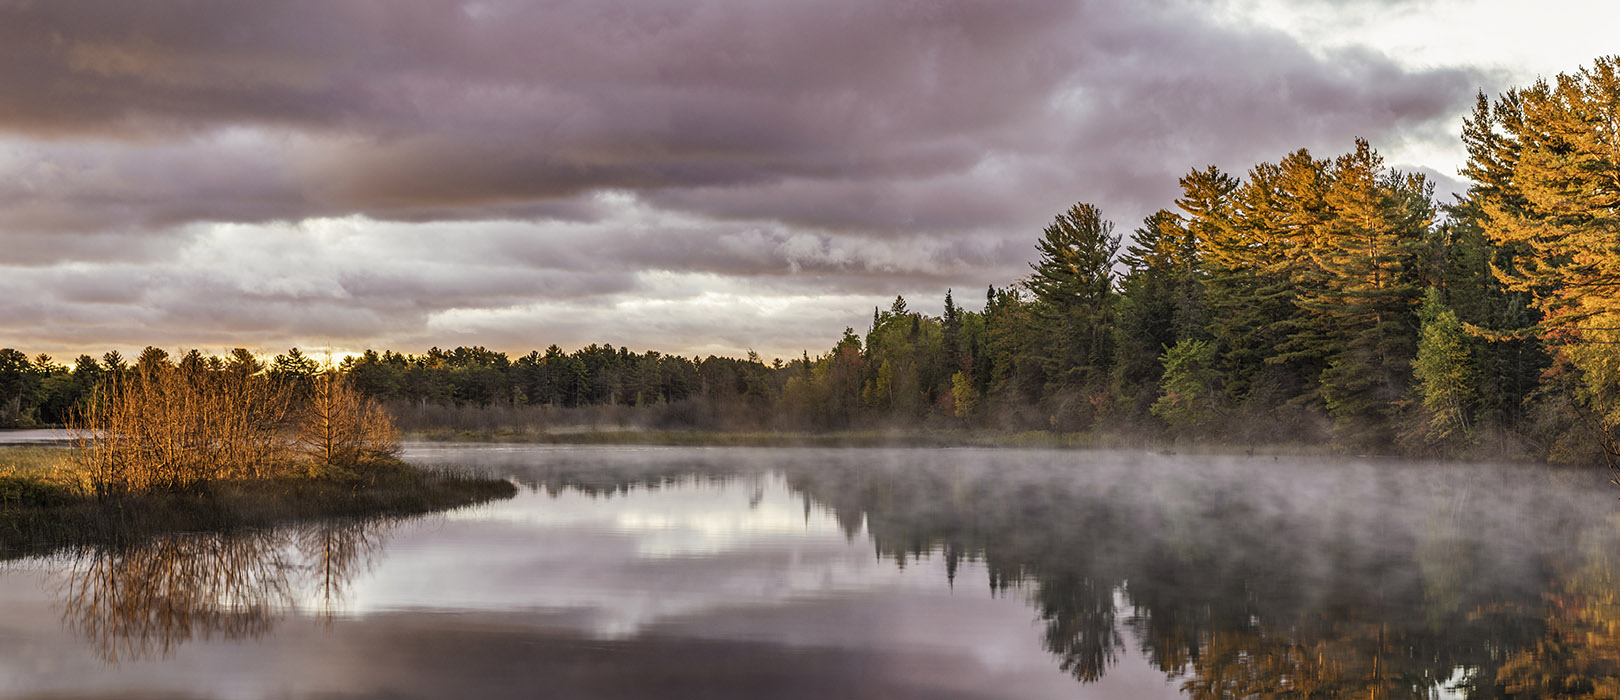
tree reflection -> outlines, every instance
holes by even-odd
[[[1057,666],[1081,682],[1097,681],[1127,654],[1139,654],[1194,698],[1391,698],[1620,697],[1620,594],[1612,561],[1620,548],[1620,523],[1595,523],[1567,485],[1544,489],[1527,480],[1458,488],[1429,472],[1374,465],[1264,470],[1230,466],[1200,474],[1184,463],[1146,461],[1083,469],[1024,469],[1002,462],[930,464],[889,454],[867,464],[812,457],[771,463],[810,515],[814,503],[827,511],[848,537],[870,536],[878,556],[903,567],[938,556],[951,586],[961,586],[963,562],[978,562],[993,595],[1023,595],[1042,627],[1041,640]],[[531,472],[531,487],[555,494],[568,490],[602,497],[663,488],[717,486],[755,492],[763,471],[654,461],[602,469],[587,465],[553,464]],[[1560,477],[1538,472],[1539,484]]]
[[[1277,505],[1263,487],[1209,480],[1181,492],[1170,486],[1148,498],[1112,483],[1059,472],[1048,479],[1009,479],[998,473],[821,470],[789,474],[790,486],[832,509],[839,522],[866,523],[880,556],[903,562],[941,553],[954,581],[960,558],[984,560],[993,591],[1023,590],[1044,627],[1043,642],[1061,668],[1083,682],[1098,680],[1133,641],[1142,655],[1196,698],[1428,698],[1449,684],[1469,698],[1501,697],[1524,684],[1495,682],[1509,651],[1529,648],[1541,629],[1539,592],[1558,579],[1529,552],[1556,551],[1570,524],[1558,518],[1539,518],[1515,524],[1512,541],[1487,542],[1468,511],[1406,517],[1419,503]],[[1619,636],[1603,639],[1601,662],[1581,656],[1576,674],[1614,679]]]
[[[1545,595],[1546,612],[1544,633],[1531,644],[1513,654],[1503,665],[1496,678],[1512,697],[1532,698],[1620,699],[1620,593],[1613,551],[1620,534],[1611,529],[1603,533],[1607,540],[1590,546],[1583,566],[1558,579]]]
[[[383,549],[386,521],[369,521],[352,520],[320,523],[295,530],[292,536],[305,567],[315,600],[323,617],[330,619],[335,611],[335,605],[346,596],[348,585],[357,575],[368,572]]]
[[[1045,647],[1059,657],[1061,669],[1082,681],[1097,681],[1123,650],[1124,642],[1115,623],[1115,604],[1113,591],[1099,586],[1095,580],[1069,575],[1067,579],[1042,581],[1034,596],[1040,617],[1046,624]]]
[[[324,613],[330,614],[352,577],[367,568],[380,551],[383,536],[380,524],[355,521],[323,523],[267,531],[163,535],[125,547],[86,549],[71,555],[59,595],[67,628],[92,642],[99,656],[109,662],[166,656],[190,640],[220,637],[233,640],[263,636],[285,612],[299,605],[301,595],[310,595]]]

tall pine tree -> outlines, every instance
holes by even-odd
[[[1031,265],[1032,273],[1025,283],[1033,296],[1045,353],[1045,371],[1049,386],[1048,394],[1058,399],[1052,416],[1057,425],[1074,418],[1087,422],[1092,416],[1077,406],[1103,387],[1112,362],[1111,331],[1114,295],[1112,266],[1121,239],[1112,233],[1112,223],[1104,219],[1096,206],[1081,202],[1057,217],[1037,244],[1040,259]]]

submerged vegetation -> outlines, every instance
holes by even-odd
[[[1028,279],[987,290],[981,310],[963,308],[948,291],[939,317],[913,311],[902,297],[874,313],[864,336],[850,329],[825,353],[767,363],[757,356],[689,358],[595,344],[569,353],[554,345],[516,358],[477,346],[416,355],[369,351],[342,363],[342,382],[386,406],[403,428],[442,434],[523,435],[554,426],[604,425],[658,431],[824,432],[894,430],[1093,433],[1157,440],[1329,444],[1344,450],[1456,456],[1494,455],[1593,464],[1620,453],[1620,295],[1611,281],[1620,264],[1616,225],[1620,187],[1620,58],[1603,58],[1590,68],[1488,99],[1483,93],[1463,129],[1471,188],[1456,200],[1437,204],[1426,176],[1391,169],[1366,140],[1338,157],[1321,158],[1302,148],[1236,177],[1212,166],[1190,170],[1172,207],[1147,216],[1126,246],[1097,206],[1081,201],[1045,229]],[[0,424],[63,423],[105,375],[127,371],[118,353],[79,357],[74,368],[0,349]],[[306,386],[321,368],[296,350],[276,357],[265,376]],[[241,469],[261,462],[253,435],[244,435]]]

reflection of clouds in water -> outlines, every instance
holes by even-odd
[[[221,668],[247,668],[257,687],[294,695],[252,655],[282,657],[310,694],[446,694],[446,675],[490,694],[521,695],[542,686],[584,697],[668,696],[670,688],[728,688],[711,697],[782,697],[749,684],[744,666],[806,697],[849,697],[852,686],[873,697],[1004,696],[1171,697],[1183,690],[1229,697],[1235,680],[1256,691],[1309,680],[1322,689],[1429,687],[1467,664],[1473,682],[1490,683],[1507,654],[1534,671],[1547,661],[1533,653],[1544,592],[1587,595],[1587,588],[1546,586],[1549,578],[1620,547],[1591,531],[1614,512],[1612,496],[1593,492],[1603,475],[1455,465],[1156,456],[1118,452],[927,450],[719,450],[501,447],[430,450],[443,463],[470,466],[536,487],[515,499],[411,523],[390,540],[388,556],[373,572],[356,574],[329,634],[286,619],[250,650],[197,642],[187,647],[228,663],[208,667],[198,656],[175,671],[217,679],[196,687],[225,688]],[[58,679],[16,662],[0,633],[0,675]],[[617,682],[635,684],[633,691],[594,693]],[[513,684],[517,672],[542,685]]]
[[[791,492],[781,475],[768,475],[736,483],[714,480],[683,479],[656,489],[608,496],[595,496],[567,490],[551,496],[524,494],[517,498],[445,514],[446,521],[499,521],[530,527],[587,527],[598,531],[622,533],[641,542],[640,552],[648,556],[675,556],[718,553],[773,539],[835,538],[844,541],[845,535],[823,506],[806,507],[804,498]]]
[[[737,498],[747,492],[742,489],[710,489],[694,493],[689,491],[664,497],[657,493],[644,494],[634,509],[621,509],[614,518],[617,529],[636,538],[640,555],[651,557],[668,557],[712,555],[783,540],[846,540],[837,523],[825,510],[817,509],[807,514],[803,498],[791,494],[781,476],[773,476],[767,482],[752,485],[749,506],[745,509],[735,508]]]
[[[864,538],[849,539],[829,510],[813,505],[807,513],[803,496],[794,495],[780,476],[724,482],[689,480],[652,490],[640,489],[607,498],[567,490],[554,496],[526,492],[513,500],[482,507],[476,515],[450,514],[432,541],[402,535],[384,568],[356,586],[351,613],[412,609],[568,611],[579,632],[598,638],[625,638],[670,620],[822,597],[845,597],[885,589],[950,591],[941,561],[921,562],[909,573],[874,558]],[[447,602],[444,591],[455,591],[454,599]],[[445,537],[453,527],[461,536]]]

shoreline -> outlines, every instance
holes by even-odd
[[[1016,431],[924,428],[823,431],[714,430],[652,429],[618,425],[568,425],[550,429],[538,427],[470,429],[436,428],[401,431],[400,439],[413,442],[578,445],[630,445],[698,447],[977,448],[1104,449],[1155,451],[1167,454],[1193,454],[1258,456],[1391,458],[1451,462],[1507,462],[1581,468],[1604,468],[1602,464],[1583,465],[1535,460],[1521,450],[1493,449],[1480,444],[1472,450],[1451,455],[1394,451],[1369,453],[1344,450],[1330,444],[1291,442],[1262,442],[1238,444],[1188,439],[1176,439],[1104,431],[1082,432],[1060,432],[1045,430]],[[0,450],[22,448],[70,448],[72,441],[64,429],[31,428],[27,429],[0,429]],[[0,459],[0,474],[6,465]]]
[[[765,431],[652,430],[614,426],[598,429],[571,427],[565,430],[515,429],[466,430],[444,429],[406,431],[401,436],[402,441],[430,444],[496,444],[709,447],[940,448],[1130,450],[1168,454],[1270,457],[1304,457],[1427,460],[1443,462],[1503,462],[1560,467],[1580,466],[1534,461],[1521,455],[1481,452],[1453,456],[1399,453],[1361,453],[1337,449],[1330,445],[1285,442],[1245,444],[1234,444],[1189,440],[1165,440],[1107,432],[999,431],[963,430],[886,430],[811,432]]]
[[[0,471],[0,561],[42,555],[77,546],[125,546],[153,536],[188,531],[230,531],[268,528],[298,522],[368,518],[405,518],[512,498],[519,489],[508,481],[399,464],[366,481],[295,477],[255,480],[221,480],[187,491],[155,491],[123,494],[101,499],[79,493],[38,473]]]

